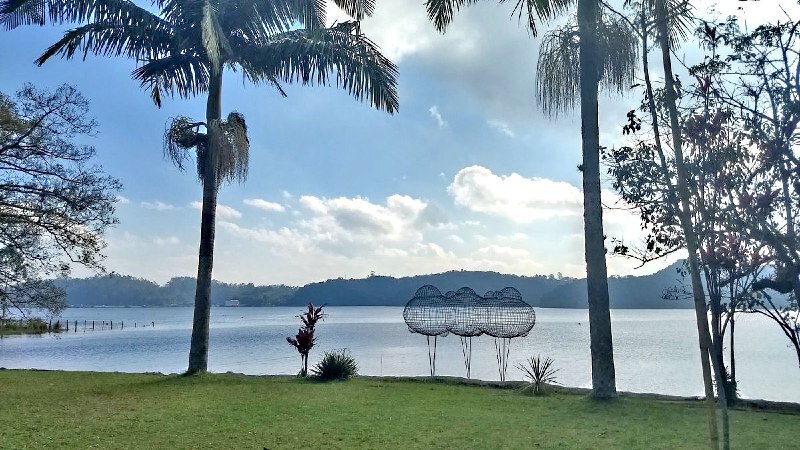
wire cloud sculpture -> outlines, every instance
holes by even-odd
[[[468,379],[470,377],[471,359],[471,338],[483,335],[494,336],[501,381],[505,381],[505,377],[510,339],[527,335],[535,324],[536,316],[533,307],[526,303],[517,289],[510,287],[497,291],[490,291],[481,297],[472,289],[465,287],[442,294],[435,286],[425,285],[418,289],[412,298],[406,305],[403,313],[404,319],[410,331],[427,336],[431,376],[435,375],[436,338],[440,336],[444,337],[451,333],[461,338],[462,347]],[[433,336],[433,351],[431,351],[430,340]]]

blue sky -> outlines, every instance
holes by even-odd
[[[223,86],[223,111],[237,110],[246,116],[251,138],[250,175],[245,184],[224,185],[220,191],[214,277],[223,281],[297,285],[330,278],[367,276],[371,272],[398,276],[456,269],[489,270],[527,275],[557,273],[574,276],[584,275],[580,182],[580,130],[578,113],[551,120],[542,117],[534,100],[534,75],[539,41],[510,19],[511,7],[488,2],[463,10],[445,35],[438,34],[426,19],[423,2],[380,0],[374,17],[365,21],[364,30],[399,67],[400,112],[392,116],[359,103],[333,87],[287,87],[288,98],[281,98],[271,87],[247,85],[240,74],[228,73]],[[166,99],[160,110],[129,76],[136,63],[121,58],[54,59],[39,68],[31,62],[63,33],[64,28],[30,27],[0,33],[0,92],[11,93],[27,82],[51,88],[65,82],[74,85],[91,101],[91,112],[99,124],[99,134],[88,142],[97,148],[99,163],[125,185],[116,209],[120,223],[107,233],[106,269],[163,282],[172,276],[196,274],[201,188],[192,172],[181,173],[162,157],[161,141],[165,123],[174,116],[204,117],[204,99]],[[601,104],[601,141],[606,146],[624,142],[618,132],[628,111],[638,104],[638,94],[619,99],[604,99]],[[620,211],[606,211],[606,234],[631,240],[640,236],[636,217]],[[669,262],[634,270],[634,262],[609,257],[611,274],[641,274],[655,271]],[[738,3],[758,15],[772,1]],[[74,275],[88,275],[77,268]],[[604,201],[614,202],[609,192]]]

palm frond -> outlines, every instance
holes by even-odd
[[[89,54],[104,56],[116,56],[123,55],[130,58],[140,60],[147,60],[154,59],[168,52],[171,40],[171,36],[168,30],[150,28],[146,26],[132,25],[124,26],[112,21],[93,22],[93,23],[70,30],[58,41],[51,46],[36,60],[36,64],[41,65],[53,56],[58,55],[68,59],[73,57],[77,53],[82,53],[84,58]]]
[[[688,0],[667,0],[667,16],[669,35],[669,44],[671,48],[675,49],[679,47],[681,42],[686,40],[692,31],[694,19],[692,6]]]
[[[675,49],[679,47],[681,42],[685,40],[690,36],[695,18],[693,12],[693,7],[688,0],[666,0],[666,5],[669,36],[669,44],[671,48]],[[635,7],[645,14],[647,19],[655,17],[655,2],[660,0],[641,0],[643,3],[635,2],[632,0],[625,0],[624,7]],[[648,27],[650,32],[655,32],[655,21],[651,20]]]
[[[601,56],[600,60],[601,64],[600,84],[607,92],[625,93],[633,83],[636,70],[638,66],[639,44],[639,38],[635,31],[622,19],[616,16],[610,17],[603,15],[597,29],[598,37],[598,44],[597,49]]]
[[[579,57],[579,36],[576,22],[572,21],[566,25],[545,34],[542,39],[536,72],[535,86],[537,101],[545,114],[552,117],[576,108],[579,98],[580,80]],[[638,37],[625,21],[619,18],[602,16],[597,29],[597,48],[600,65],[598,77],[600,85],[608,92],[625,92],[633,82],[638,62]]]
[[[375,0],[333,0],[337,7],[338,7],[351,17],[358,21],[362,20],[373,15],[375,8]]]
[[[24,25],[45,25],[47,16],[45,11],[46,3],[42,0],[0,0],[0,21],[7,30],[11,30]]]
[[[295,0],[293,7],[293,17],[295,17],[299,23],[303,24],[307,29],[316,29],[325,27],[326,23],[326,0]]]
[[[236,34],[243,31],[251,34],[268,35],[287,31],[296,27],[299,17],[297,13],[298,3],[309,0],[213,0],[212,5],[216,18],[223,30],[230,34]],[[179,28],[188,29],[203,21],[204,1],[188,2],[184,0],[155,0],[155,4],[160,8],[162,17]]]
[[[133,71],[133,78],[140,81],[142,87],[153,92],[153,99],[159,107],[162,92],[171,96],[176,93],[183,98],[191,97],[208,90],[209,82],[209,67],[196,55],[184,53],[179,53],[147,62]]]
[[[479,0],[426,0],[426,9],[428,14],[429,20],[433,23],[438,32],[445,32],[447,27],[452,21],[455,15],[461,8],[477,3]]]
[[[210,65],[213,72],[222,70],[223,59],[230,53],[230,46],[226,37],[217,19],[215,9],[211,4],[210,0],[205,0],[203,7],[203,15],[200,24],[203,46]]]
[[[567,11],[575,2],[575,0],[498,0],[500,4],[514,1],[515,5],[512,14],[517,16],[520,21],[524,19],[528,28],[532,35],[536,36],[538,32],[536,21],[548,21]],[[459,10],[467,6],[477,3],[480,0],[426,0],[426,7],[429,18],[439,32],[444,32]]]
[[[54,24],[69,23],[79,23],[97,21],[110,21],[125,25],[148,26],[154,29],[167,26],[167,22],[152,13],[128,0],[0,0],[0,22],[8,29],[12,29],[22,25],[44,25],[48,20]]]
[[[579,97],[580,76],[579,65],[579,40],[577,31],[573,23],[548,32],[544,35],[541,42],[536,72],[535,86],[537,101],[546,115],[552,117],[575,108]]]
[[[538,30],[536,20],[547,22],[566,12],[577,0],[517,0],[511,15],[516,14],[519,21],[525,20],[529,30],[532,36],[537,36]],[[512,0],[500,0],[501,4]]]
[[[397,67],[380,53],[376,45],[365,36],[354,33],[356,22],[345,22],[330,28],[315,30],[295,30],[273,36],[267,41],[256,44],[243,40],[232,40],[234,54],[250,80],[256,83],[264,81],[272,82],[276,80],[288,83],[314,84],[325,85],[333,84],[345,90],[359,100],[368,100],[371,106],[393,113],[398,109],[397,84]]]

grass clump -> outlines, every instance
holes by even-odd
[[[354,358],[349,353],[346,349],[341,350],[336,350],[329,352],[325,352],[320,362],[315,365],[312,369],[312,373],[315,378],[322,381],[345,380],[357,375],[358,369],[358,365]]]

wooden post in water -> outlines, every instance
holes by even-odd
[[[77,325],[78,321],[76,319],[74,322],[74,332],[77,332]]]
[[[94,332],[95,328],[95,322],[93,319],[92,324],[92,329]]]
[[[124,321],[121,321],[121,327],[119,328],[124,329]]]
[[[110,321],[110,329],[113,330],[113,321]]]

